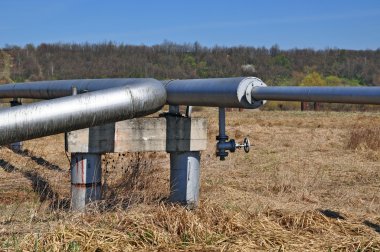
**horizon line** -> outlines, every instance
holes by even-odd
[[[166,44],[177,46],[191,46],[197,44],[203,49],[228,48],[237,48],[241,47],[248,48],[261,48],[270,49],[275,47],[282,51],[301,50],[312,50],[316,51],[331,50],[339,50],[362,51],[376,51],[380,50],[380,46],[376,48],[365,48],[357,49],[347,48],[335,46],[325,46],[324,48],[306,47],[299,47],[297,46],[285,48],[281,48],[281,46],[279,43],[275,43],[270,46],[266,45],[248,45],[244,44],[232,45],[228,45],[216,44],[211,46],[209,45],[203,45],[199,41],[189,42],[176,42],[169,40],[164,39],[161,43],[144,44],[146,43],[130,43],[107,40],[94,42],[94,41],[77,42],[73,41],[69,42],[65,41],[47,42],[31,43],[18,44],[6,43],[4,45],[0,46],[0,50],[6,50],[13,47],[25,48],[30,45],[36,47],[38,47],[44,44],[49,45],[99,45],[110,44],[118,46],[132,46],[136,47],[143,46],[147,47],[162,46]]]

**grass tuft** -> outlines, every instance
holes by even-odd
[[[352,149],[364,149],[379,150],[380,148],[380,127],[378,126],[361,126],[363,127],[353,128],[350,132],[350,136],[348,144],[348,147]]]

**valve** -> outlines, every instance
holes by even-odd
[[[228,156],[228,152],[226,151],[235,152],[236,148],[236,144],[234,139],[230,139],[228,142],[228,136],[224,135],[225,136],[217,136],[216,139],[218,141],[216,145],[216,150],[217,148],[216,155],[216,156],[220,158],[220,160],[225,160],[225,156],[226,158]]]
[[[236,144],[236,148],[240,148],[238,149],[243,148],[246,154],[247,153],[250,151],[250,145],[251,147],[249,139],[247,137],[245,138],[244,139],[242,144]]]
[[[216,156],[220,158],[220,160],[225,160],[229,153],[227,152],[234,152],[238,148],[243,148],[246,154],[247,153],[248,153],[250,149],[250,142],[248,138],[244,138],[243,143],[241,144],[237,144],[234,139],[229,139],[229,138],[225,133],[225,108],[219,108],[219,134],[216,138],[217,142],[216,147]]]

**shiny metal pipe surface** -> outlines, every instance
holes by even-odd
[[[380,104],[380,87],[303,87],[283,86],[278,87],[254,87],[251,92],[252,98],[255,100],[264,100],[287,101],[294,101],[317,102],[339,103],[362,104]]]
[[[0,110],[0,145],[31,139],[103,124],[151,114],[159,110],[166,103],[166,92],[162,84],[158,81],[154,80],[118,87],[72,96],[64,97]]]
[[[43,81],[8,84],[0,85],[0,98],[24,98],[47,99],[52,99],[72,95],[72,88],[76,87],[78,94],[115,87],[119,87],[129,85],[142,84],[148,82],[158,82],[158,80],[146,78],[117,78],[113,79],[90,79],[68,80]]]
[[[201,79],[175,80],[163,81],[167,91],[167,104],[172,105],[207,106],[216,107],[225,107],[248,108],[257,108],[262,105],[262,101],[257,101],[251,100],[251,89],[256,86],[266,86],[260,79],[253,77],[241,77],[237,78],[217,78]]]

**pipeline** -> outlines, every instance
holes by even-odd
[[[153,79],[146,79],[135,83],[131,81],[128,85],[124,81],[122,86],[71,96],[33,103],[28,105],[19,106],[0,110],[0,145],[56,134],[103,124],[118,121],[139,117],[151,114],[159,110],[166,103],[166,93],[165,89],[161,83]]]
[[[254,87],[251,91],[252,98],[258,101],[265,100],[288,101],[320,102],[335,103],[364,104],[380,104],[380,87],[303,87],[281,86],[279,87]]]
[[[157,82],[157,80],[149,78],[116,78],[114,79],[90,79],[68,80],[41,81],[33,82],[17,83],[0,85],[0,98],[22,98],[45,99],[52,99],[72,95],[72,87],[76,88],[78,94],[95,91],[116,87],[140,84]]]
[[[237,78],[217,78],[161,81],[165,86],[167,93],[167,103],[171,105],[187,105],[202,106],[225,107],[250,108],[257,108],[263,105],[261,101],[252,100],[249,91],[255,86],[266,86],[260,79],[253,77],[241,77]],[[90,92],[109,88],[154,81],[154,79],[133,79],[118,78],[114,79],[94,79],[41,81],[37,82],[8,84],[0,85],[0,98],[21,98],[52,99],[72,95],[72,87],[76,88],[79,94],[86,92]]]
[[[255,87],[263,87],[267,85],[259,79],[254,77],[239,77],[237,78],[217,78],[201,79],[175,80],[163,81],[167,92],[167,103],[170,105],[206,106],[215,107],[229,107],[254,109],[263,105],[263,101],[251,100],[251,90]]]
[[[167,91],[167,104],[172,105],[204,106],[219,107],[256,108],[260,107],[266,100],[289,101],[304,101],[363,104],[380,104],[380,87],[295,87],[291,86],[269,87],[259,79],[254,77],[238,77],[236,78],[216,78],[202,79],[172,80],[162,81]],[[72,94],[72,87],[76,87],[78,94],[111,88],[148,82],[158,82],[154,79],[146,78],[129,79],[123,78],[117,78],[115,79],[87,79],[73,80],[41,81],[37,82],[8,84],[0,85],[0,98],[23,98],[52,99],[60,97],[68,96]]]

